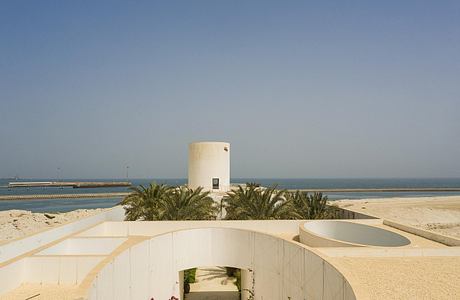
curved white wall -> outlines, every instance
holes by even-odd
[[[230,187],[230,144],[223,142],[198,142],[189,144],[188,173],[188,186],[194,189],[200,186],[209,191],[228,191]],[[213,178],[219,178],[219,189],[213,189],[212,182]]]
[[[100,271],[90,287],[89,300],[121,299],[125,300],[136,299],[168,299],[180,296],[180,287],[179,272],[185,269],[202,266],[232,266],[253,271],[255,299],[259,300],[276,299],[328,299],[349,300],[356,299],[348,282],[334,267],[317,255],[298,244],[266,234],[238,229],[222,228],[201,228],[168,233],[160,235],[136,245],[118,255]]]
[[[380,228],[363,224],[344,221],[326,220],[310,221],[300,225],[300,241],[308,246],[317,247],[332,247],[355,246],[371,246],[394,247],[404,246],[410,244],[410,240],[403,236],[394,232]]]

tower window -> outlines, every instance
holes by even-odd
[[[212,188],[215,189],[219,189],[219,178],[213,178],[212,181]]]

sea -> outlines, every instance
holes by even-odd
[[[361,178],[346,179],[340,178],[314,179],[246,178],[231,178],[232,184],[252,182],[258,183],[265,187],[275,185],[279,188],[288,189],[332,189],[355,188],[460,188],[460,178],[389,178],[383,179]],[[23,200],[0,200],[0,211],[14,209],[27,210],[35,212],[65,212],[78,209],[109,208],[118,204],[123,199],[119,198],[82,198],[74,199],[55,198],[51,199]],[[60,187],[8,188],[8,183],[15,180],[9,179],[0,179],[0,195],[54,194],[72,194],[125,192],[129,191],[127,187],[84,188]],[[460,195],[460,192],[378,192],[366,193],[362,192],[354,193],[326,193],[330,200],[349,199],[363,199],[401,197],[420,197]],[[163,183],[175,186],[184,184],[188,181],[184,179],[128,179],[134,185],[147,185],[152,182]],[[61,179],[61,181],[126,181],[126,179]],[[28,180],[23,179],[19,181],[57,181],[49,178]]]

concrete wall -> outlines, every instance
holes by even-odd
[[[24,277],[25,261],[24,259],[20,259],[22,260],[15,261],[4,266],[0,265],[0,295],[1,295],[19,286],[22,282]]]
[[[444,245],[456,247],[460,246],[460,239],[452,236],[448,236],[435,232],[433,232],[412,226],[389,220],[383,220],[383,224],[387,225],[400,230],[434,241],[444,244]]]
[[[189,144],[188,173],[188,186],[194,189],[200,186],[209,191],[228,191],[230,187],[230,144],[222,142],[198,142]],[[219,189],[213,189],[212,184],[212,178],[219,178]]]
[[[24,267],[22,281],[29,283],[51,284],[64,285],[76,285],[80,284],[91,270],[105,258],[102,256],[31,256],[24,259]]]
[[[240,229],[245,230],[263,232],[273,234],[282,234],[291,233],[295,236],[299,231],[299,226],[306,220],[220,220],[216,221],[145,221],[105,222],[78,234],[78,237],[99,237],[108,236],[112,237],[139,236],[155,236],[174,231],[212,227]]]
[[[227,228],[202,228],[167,233],[152,238],[136,245],[118,255],[100,271],[92,283],[88,296],[89,300],[118,299],[169,299],[173,296],[181,297],[181,290],[179,276],[181,270],[203,266],[230,266],[251,270],[255,280],[255,299],[335,299],[344,300],[355,299],[354,294],[345,278],[332,266],[310,250],[296,243],[266,234],[244,230]]]
[[[20,255],[38,248],[64,237],[104,221],[122,221],[124,218],[124,209],[120,206],[116,206],[116,207],[95,215],[83,218],[82,219],[35,234],[19,239],[10,242],[0,246],[0,264],[3,263]]]
[[[76,233],[89,227],[105,221],[121,221],[124,217],[124,209],[118,206],[99,214],[84,218],[74,222],[57,227],[23,238],[15,240],[0,246],[0,295],[17,288],[20,284],[26,281],[32,282],[49,283],[69,282],[77,282],[82,278],[97,259],[89,257],[78,259],[55,257],[19,257],[57,240]],[[78,268],[80,270],[78,278],[76,274],[72,272]],[[71,267],[65,272],[60,272],[60,268],[64,270],[67,266]],[[49,272],[42,272],[46,270]],[[73,279],[75,275],[75,281]]]
[[[63,241],[55,245],[45,249],[37,254],[35,255],[105,255],[109,254],[116,248],[128,239],[124,238],[119,238],[103,237],[101,238],[70,238]]]
[[[253,276],[251,275],[254,273],[250,271],[245,269],[241,269],[241,300],[245,300],[249,299],[250,296],[252,291],[253,285]]]
[[[335,218],[340,219],[376,219],[376,217],[361,213],[349,210],[344,208],[338,207],[334,207],[335,213]]]

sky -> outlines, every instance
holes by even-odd
[[[124,178],[128,165],[131,178],[185,178],[187,174],[187,145],[194,141],[226,141],[231,143],[231,177],[275,178],[460,177],[460,1],[89,1],[0,1],[0,177],[54,178],[59,171],[60,178]]]

